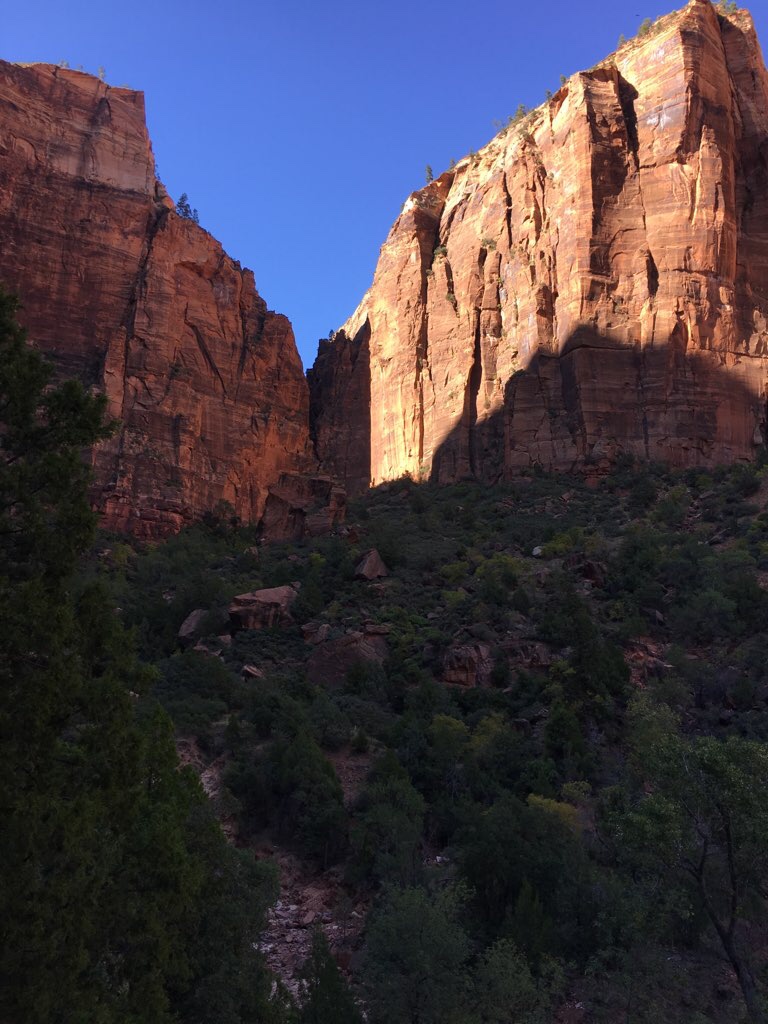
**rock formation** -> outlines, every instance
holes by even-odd
[[[244,629],[259,630],[292,623],[290,610],[298,595],[298,584],[257,590],[235,596],[229,607],[230,620],[234,629]]]
[[[308,436],[309,392],[287,318],[269,311],[256,290],[252,273],[227,256],[218,242],[191,220],[180,217],[157,178],[145,123],[143,94],[111,87],[91,76],[46,65],[21,66],[0,62],[0,284],[21,295],[23,322],[33,343],[54,359],[60,375],[75,376],[108,395],[110,414],[122,422],[117,437],[94,452],[95,501],[107,527],[151,537],[170,532],[225,500],[244,521],[260,519],[273,484],[279,491],[272,503],[276,534],[294,536],[310,513],[308,491],[327,506],[332,490],[330,479],[309,481],[317,466]],[[344,504],[336,493],[327,521],[339,518]]]
[[[343,476],[352,489],[404,475],[444,482],[471,475],[493,482],[534,464],[559,470],[606,465],[621,451],[682,466],[750,458],[764,439],[768,350],[768,77],[748,13],[724,14],[707,0],[693,0],[591,70],[572,76],[546,104],[505,129],[485,147],[408,199],[381,252],[372,287],[351,319],[323,346],[311,377],[314,442],[324,468]]]
[[[389,576],[389,571],[378,552],[375,548],[366,552],[360,560],[355,569],[355,578],[368,581],[380,579]]]

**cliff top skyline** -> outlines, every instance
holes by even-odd
[[[252,9],[238,0],[216,6],[139,3],[128,20],[118,8],[93,9],[79,0],[63,9],[47,0],[28,8],[17,7],[6,17],[3,58],[17,61],[66,62],[94,74],[101,68],[111,86],[126,84],[145,93],[148,123],[160,176],[175,200],[185,191],[205,226],[235,259],[254,270],[259,289],[272,308],[290,317],[305,367],[313,363],[318,339],[345,322],[371,281],[380,246],[407,195],[424,184],[427,163],[438,176],[451,161],[483,146],[520,103],[533,108],[566,77],[601,60],[615,48],[619,35],[634,36],[642,20],[669,13],[668,2],[622,7],[603,1],[576,6],[562,2],[548,4],[545,24],[539,6],[514,9],[496,1],[483,7],[482,17],[469,17],[463,4],[425,5],[416,19],[401,0],[379,10],[337,0],[320,8],[302,2]],[[758,36],[768,36],[768,10],[752,5]]]

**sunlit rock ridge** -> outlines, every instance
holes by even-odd
[[[729,15],[706,0],[693,0],[593,68],[572,76],[547,102],[407,200],[382,249],[373,284],[353,316],[322,348],[310,377],[315,445],[323,466],[356,490],[406,474],[446,482],[469,476],[494,482],[534,465],[560,470],[600,470],[622,451],[683,466],[749,459],[764,441],[768,339],[768,79],[751,18],[745,10]]]

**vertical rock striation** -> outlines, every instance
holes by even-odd
[[[330,479],[317,481],[309,489],[300,476],[317,470],[308,431],[309,395],[288,319],[269,311],[255,289],[253,274],[228,257],[216,240],[193,222],[180,217],[156,177],[141,93],[110,87],[91,76],[46,65],[19,66],[0,61],[0,283],[21,295],[22,319],[34,344],[55,360],[60,375],[75,376],[108,395],[110,413],[123,424],[115,440],[94,451],[95,502],[107,527],[147,536],[163,535],[226,500],[243,520],[259,520],[273,485],[280,493],[273,501],[292,535],[306,510],[307,491],[331,493]],[[343,507],[336,495],[334,515]]]
[[[658,21],[648,36],[632,41],[594,69],[573,76],[550,101],[495,137],[486,147],[408,199],[383,248],[372,286],[350,321],[324,346],[311,379],[317,452],[324,465],[360,483],[360,438],[367,438],[372,484],[403,475],[449,481],[471,475],[494,482],[532,464],[562,470],[608,463],[620,451],[689,466],[751,457],[764,439],[768,342],[768,78],[750,17],[745,11],[725,17],[707,0],[692,0],[684,9]],[[359,400],[364,365],[370,388],[369,412]],[[344,461],[355,451],[354,468]]]

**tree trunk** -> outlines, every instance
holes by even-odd
[[[768,1019],[762,1005],[762,1000],[756,986],[752,973],[746,960],[741,957],[736,950],[732,935],[719,927],[718,932],[725,952],[736,974],[745,1002],[749,1018],[755,1024],[768,1024]]]

